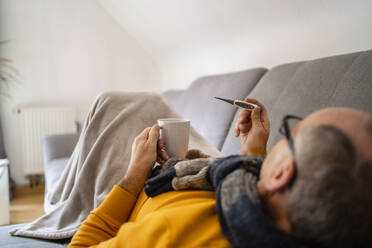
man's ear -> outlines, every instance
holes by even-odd
[[[267,193],[271,194],[282,190],[289,186],[294,178],[295,170],[295,165],[293,160],[292,159],[288,159],[279,164],[273,171],[269,178],[266,180],[265,187]]]

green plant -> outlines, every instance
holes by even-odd
[[[10,59],[2,57],[0,57],[0,95],[7,95],[4,91],[4,87],[8,88],[10,83],[13,82],[18,82],[19,74],[16,68],[12,65],[13,61]],[[9,41],[0,41],[0,45],[3,45]]]

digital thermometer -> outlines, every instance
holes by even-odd
[[[258,105],[254,104],[239,100],[236,100],[226,99],[218,97],[213,97],[215,98],[224,101],[233,105],[237,107],[252,111],[254,108],[259,107],[261,109]]]

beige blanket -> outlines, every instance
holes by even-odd
[[[159,95],[146,93],[130,93],[114,92],[101,94],[96,100],[90,110],[82,130],[80,138],[68,163],[59,180],[49,192],[46,198],[45,207],[47,213],[35,221],[24,226],[10,231],[11,235],[48,239],[62,239],[72,237],[80,225],[87,217],[90,211],[97,207],[105,198],[114,185],[118,183],[125,173],[130,160],[131,146],[134,139],[145,127],[152,126],[158,118],[180,117]],[[221,156],[220,152],[205,141],[195,130],[191,129],[189,149],[198,149],[212,156]]]

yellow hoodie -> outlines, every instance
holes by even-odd
[[[69,245],[70,248],[85,247],[128,247],[132,248],[161,247],[230,247],[229,243],[222,234],[215,209],[215,197],[214,192],[208,191],[173,191],[161,194],[153,198],[148,198],[143,191],[137,200],[134,196],[119,186],[114,186],[111,192],[100,206],[90,213],[87,219],[82,224]]]

